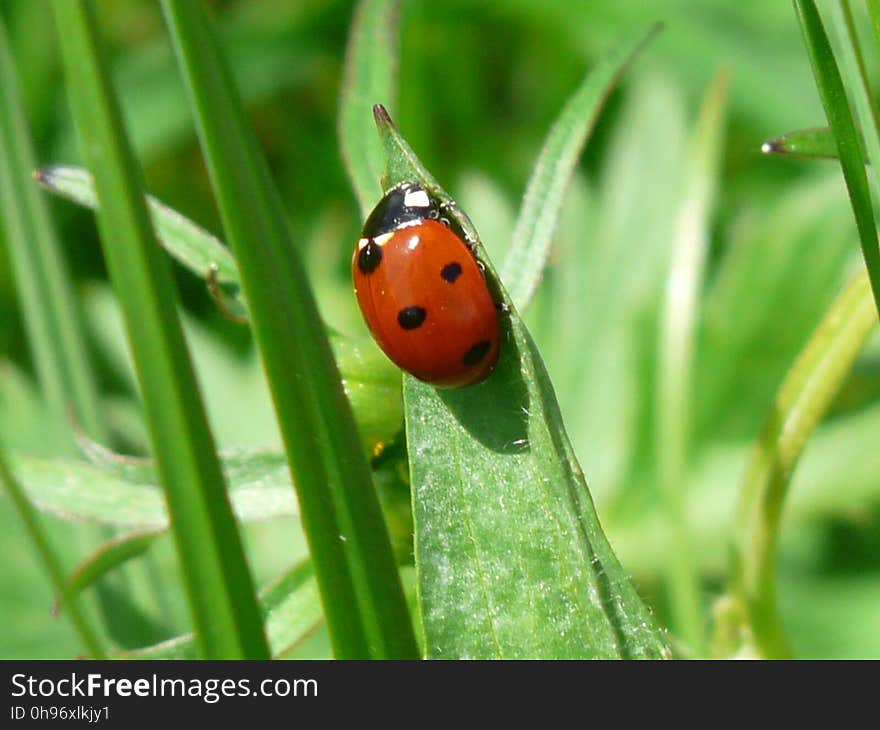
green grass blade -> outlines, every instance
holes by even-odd
[[[760,150],[765,154],[808,159],[838,159],[838,154],[836,141],[833,131],[828,127],[819,127],[790,132],[763,143]]]
[[[869,181],[873,186],[875,204],[880,198],[880,139],[880,122],[861,51],[849,3],[842,0],[832,3],[832,23],[839,41],[841,67],[844,81],[854,102],[861,127],[863,158],[870,167],[871,175]]]
[[[552,385],[529,333],[512,307],[502,326],[502,351],[496,371],[482,385],[442,391],[406,376],[404,386],[419,593],[429,657],[508,658],[665,657],[668,651],[663,637],[610,548],[598,522],[587,486],[565,433]],[[441,200],[451,202],[399,134],[384,109],[377,108],[376,117],[386,155],[386,186],[405,180],[417,180]],[[469,219],[454,205],[448,212],[476,244],[480,257],[483,247]],[[497,276],[486,261],[491,284],[497,287]],[[511,303],[499,287],[496,294]]]
[[[709,242],[709,223],[719,170],[727,86],[727,75],[719,72],[706,93],[692,139],[684,185],[676,223],[670,266],[662,308],[657,373],[657,441],[658,477],[671,527],[678,547],[671,554],[667,568],[672,615],[679,634],[696,656],[705,656],[702,606],[685,516],[684,489],[691,445],[691,423],[695,338],[699,300]]]
[[[105,575],[129,561],[145,553],[154,542],[159,533],[155,532],[141,532],[124,534],[105,542],[84,559],[66,579],[64,592],[56,596],[56,610],[66,609],[72,599],[76,598],[81,592],[93,585]]]
[[[635,57],[659,31],[662,26],[656,25],[619,45],[591,71],[568,101],[550,130],[527,186],[509,250],[501,269],[501,278],[514,304],[522,311],[527,307],[541,278],[549,253],[551,241],[570,180],[584,147],[608,96],[622,74]]]
[[[67,607],[67,611],[86,650],[92,658],[100,659],[105,656],[98,638],[98,633],[91,625],[85,613],[81,610],[75,597],[67,598],[67,588],[64,571],[33,507],[7,466],[4,455],[0,451],[0,481],[11,498],[22,522],[44,565],[47,569],[57,594],[63,598]]]
[[[416,658],[417,648],[383,519],[350,410],[305,271],[289,232],[281,202],[265,162],[250,129],[210,20],[200,2],[166,0],[163,4],[192,105],[207,164],[228,239],[237,260],[255,334],[262,356],[298,495],[301,514],[336,656],[342,658]]]
[[[36,368],[45,398],[58,417],[64,419],[70,407],[74,408],[78,422],[93,438],[106,439],[105,425],[99,411],[97,390],[86,350],[84,333],[72,284],[44,199],[32,183],[31,175],[35,167],[35,155],[27,127],[5,28],[0,19],[0,205],[20,300]]]
[[[877,308],[880,313],[880,251],[872,206],[871,195],[865,170],[865,162],[860,149],[859,138],[836,62],[814,0],[794,0],[814,74],[828,121],[834,133],[841,165],[858,227],[862,250]]]
[[[864,272],[860,272],[850,285],[837,297],[786,377],[756,443],[741,489],[734,550],[734,589],[742,602],[757,655],[767,658],[786,658],[792,655],[777,609],[775,591],[775,551],[782,513],[792,475],[809,438],[827,410],[840,385],[848,374],[868,334],[877,325],[877,313],[872,304],[871,288]]]
[[[871,23],[872,33],[875,43],[875,50],[880,54],[880,0],[866,0],[866,3]]]
[[[114,287],[122,305],[141,390],[153,449],[167,500],[200,653],[207,658],[267,658],[268,654],[252,583],[225,490],[224,482],[175,306],[175,297],[168,264],[157,246],[143,198],[140,176],[126,137],[98,35],[93,8],[87,1],[59,0],[53,3],[71,102],[86,159],[94,173],[100,206],[98,221],[106,260]]]
[[[371,112],[372,106],[378,102],[391,109],[395,109],[397,70],[397,31],[399,8],[399,0],[361,0],[356,11],[349,38],[339,115],[339,137],[346,166],[364,217],[383,193],[378,184],[383,168],[381,148],[376,144]]]

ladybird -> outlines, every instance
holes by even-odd
[[[355,293],[364,319],[373,336],[387,356],[399,367],[422,381],[441,387],[459,387],[480,383],[494,370],[499,354],[499,317],[482,269],[465,240],[465,234],[444,216],[445,207],[417,183],[403,183],[388,191],[368,217],[353,255],[352,268]]]

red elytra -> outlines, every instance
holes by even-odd
[[[465,242],[446,225],[433,219],[416,217],[413,208],[397,208],[389,231],[389,208],[385,205],[383,221],[378,224],[371,217],[354,253],[352,268],[355,291],[362,314],[375,339],[388,357],[398,366],[422,381],[443,387],[459,387],[479,383],[491,373],[497,362],[499,351],[499,317],[483,273]],[[427,198],[415,198],[410,194],[419,188],[410,185],[406,199],[420,201]]]

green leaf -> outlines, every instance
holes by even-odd
[[[272,656],[278,659],[293,649],[301,641],[319,626],[322,620],[320,596],[310,562],[306,561],[296,565],[260,592],[260,603]],[[183,635],[153,646],[125,653],[120,658],[133,659],[192,659],[196,654],[192,635]]]
[[[785,658],[790,656],[790,648],[777,611],[775,593],[775,555],[782,513],[792,475],[806,443],[829,406],[840,385],[849,372],[868,334],[877,323],[877,313],[872,304],[871,291],[867,277],[861,271],[852,282],[837,298],[785,378],[756,443],[741,488],[734,548],[734,589],[743,604],[756,651],[765,658]]]
[[[65,589],[56,596],[55,612],[66,607],[70,601],[111,571],[128,561],[145,553],[153,543],[159,533],[155,532],[135,532],[121,535],[102,544],[81,562],[67,579]]]
[[[667,657],[665,640],[613,554],[603,534],[582,473],[566,437],[551,384],[529,334],[500,288],[510,310],[502,325],[502,351],[496,371],[482,385],[442,391],[406,376],[404,390],[415,529],[415,554],[428,656],[436,658],[482,658]],[[451,202],[397,131],[383,108],[374,110],[386,156],[385,186],[406,180],[417,180],[442,202]],[[478,235],[467,217],[454,205],[449,213],[474,242],[478,256],[483,254]],[[497,277],[489,265],[486,273],[497,287]]]
[[[832,130],[828,127],[819,127],[799,130],[782,135],[762,144],[761,151],[766,154],[811,159],[837,159],[838,155],[836,139]]]
[[[861,51],[852,11],[848,0],[838,0],[831,5],[832,24],[839,39],[839,55],[844,83],[855,106],[858,122],[861,126],[860,145],[861,159],[869,166],[870,174],[869,181],[873,186],[875,206],[880,197],[880,118],[871,88],[871,84]]]
[[[97,216],[104,254],[114,289],[122,304],[130,346],[135,361],[154,453],[168,505],[200,654],[209,658],[260,658],[268,655],[249,570],[225,490],[223,476],[175,306],[175,297],[169,265],[159,250],[144,200],[141,174],[127,138],[99,34],[92,4],[79,0],[55,0],[53,7],[73,114],[86,160],[95,177],[97,196],[101,203]]]
[[[151,461],[117,456],[104,452],[99,456],[92,455],[92,464],[80,460],[44,459],[20,456],[14,462],[16,472],[29,499],[41,510],[64,518],[110,525],[129,530],[163,530],[169,527],[168,513],[159,484],[155,466]],[[260,521],[299,514],[284,455],[277,453],[253,453],[243,452],[221,455],[231,506],[236,516],[244,522]]]
[[[527,186],[509,250],[501,268],[501,278],[513,303],[522,311],[528,306],[542,275],[549,254],[551,242],[569,183],[583,149],[608,96],[628,66],[660,29],[660,24],[621,44],[590,71],[575,93],[571,96],[550,130]]]
[[[840,161],[860,236],[862,250],[877,308],[880,313],[880,249],[872,206],[872,201],[858,135],[838,68],[814,0],[794,0],[815,77],[827,118],[835,136]]]
[[[255,338],[260,348],[301,509],[301,518],[321,592],[336,656],[343,658],[416,658],[417,650],[388,536],[355,425],[312,290],[286,220],[284,207],[245,115],[225,57],[201,2],[163,0],[163,6],[186,85],[227,238],[238,262]]]
[[[207,279],[213,269],[217,283],[237,299],[239,306],[245,307],[240,290],[240,279],[237,266],[227,247],[218,239],[180,213],[147,194],[146,200],[158,241],[173,258],[200,278]],[[35,176],[39,183],[50,191],[86,207],[97,209],[98,205],[93,178],[85,169],[58,165],[37,170]]]
[[[378,102],[393,110],[396,98],[397,60],[397,34],[399,7],[399,0],[361,0],[356,10],[348,44],[339,115],[339,136],[346,167],[359,201],[362,212],[365,216],[383,193],[378,185],[383,165],[381,150],[375,141],[371,118],[371,107]]]

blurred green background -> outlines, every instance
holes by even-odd
[[[613,547],[664,625],[668,609],[660,575],[671,545],[659,505],[657,466],[663,439],[655,423],[656,330],[691,129],[705,88],[721,67],[731,75],[728,111],[705,284],[700,291],[692,418],[694,433],[687,464],[687,507],[707,618],[724,590],[732,513],[749,449],[788,368],[828,305],[861,260],[852,218],[837,164],[762,157],[760,143],[783,132],[825,123],[790,3],[731,3],[724,0],[510,0],[504,3],[403,0],[397,123],[424,162],[471,215],[496,262],[506,249],[519,201],[548,127],[589,67],[621,37],[660,19],[667,28],[630,69],[610,99],[584,155],[555,238],[553,261],[526,319],[546,360],[572,439]],[[348,261],[361,223],[337,144],[337,113],[346,40],[355,4],[341,0],[212,2],[242,94],[283,196],[328,324],[355,338],[366,334],[351,292]],[[779,563],[779,597],[783,618],[798,657],[880,657],[880,449],[880,340],[874,335],[797,471],[784,520]],[[158,5],[142,0],[105,0],[97,3],[131,135],[152,193],[217,234],[221,231]],[[190,340],[217,439],[222,448],[277,447],[280,442],[249,333],[219,315],[201,280],[175,267]],[[51,208],[84,301],[92,346],[118,448],[144,454],[146,441],[121,326],[104,270],[92,214],[54,199]],[[60,74],[52,20],[46,3],[1,0],[0,12],[8,28],[41,164],[81,163]],[[52,593],[9,504],[0,498],[0,658],[73,657],[78,647],[68,624],[50,618]],[[33,374],[9,264],[0,245],[0,437],[19,453],[52,456],[58,448],[35,400]],[[144,617],[142,636],[128,636],[130,647],[145,644],[186,630],[185,608],[172,580],[159,599],[144,588],[151,570],[173,575],[173,550],[164,537],[152,563],[137,562],[125,571]],[[305,549],[293,520],[248,528],[246,540],[258,584],[270,579]],[[71,567],[96,544],[94,530],[47,516],[46,522]],[[329,650],[320,630],[298,655],[323,656]]]

